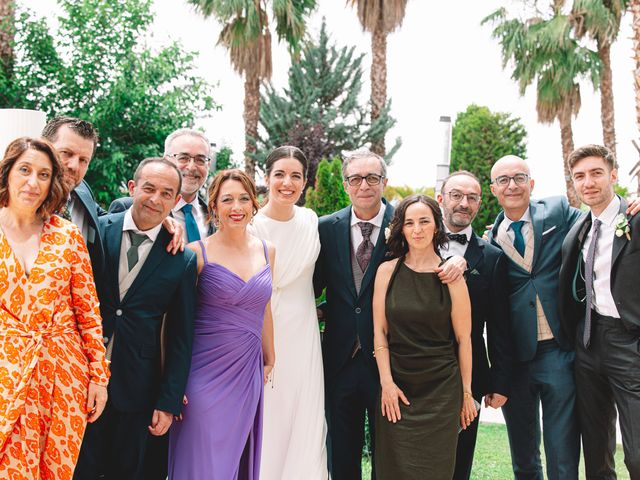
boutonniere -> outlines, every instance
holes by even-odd
[[[393,227],[393,223],[389,223],[387,227],[384,230],[384,235],[386,243],[388,243],[389,239],[390,239],[391,233]]]
[[[628,219],[624,213],[620,213],[615,220],[616,221],[615,228],[615,233],[616,237],[620,237],[624,234],[627,238],[627,240],[631,240],[630,233],[630,228]]]

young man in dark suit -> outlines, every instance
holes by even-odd
[[[561,321],[568,338],[576,347],[576,361],[575,370],[578,406],[587,478],[615,479],[616,408],[619,414],[626,465],[631,479],[640,479],[640,296],[638,292],[637,281],[640,270],[640,218],[626,215],[627,201],[614,193],[614,186],[617,180],[617,165],[611,151],[604,146],[588,145],[575,150],[569,157],[569,165],[575,190],[581,200],[591,210],[577,222],[567,235],[562,248],[563,257],[560,278]]]
[[[473,233],[471,225],[481,205],[481,186],[476,176],[466,170],[452,173],[445,181],[437,198],[443,212],[443,218],[449,239],[449,247],[441,252],[442,256],[461,255],[467,262],[466,279],[472,306],[472,350],[473,354],[472,385],[473,396],[480,404],[484,396],[486,406],[500,409],[507,401],[508,397],[511,367],[513,363],[509,325],[509,309],[507,289],[506,258],[502,251]],[[466,480],[470,479],[479,421],[479,415],[469,427],[459,433],[454,480]],[[484,337],[485,325],[487,333],[488,357]]]
[[[196,275],[196,256],[189,250],[172,255],[164,249],[171,236],[161,224],[180,198],[181,174],[172,163],[164,159],[153,158],[142,161],[128,186],[134,203],[127,212],[100,217],[99,226],[104,244],[106,265],[104,274],[99,277],[97,284],[108,357],[111,361],[111,374],[107,406],[100,420],[87,429],[75,475],[76,479],[96,479],[101,474],[106,479],[142,479],[147,435],[161,436],[166,433],[174,417],[180,414],[191,358]],[[165,342],[160,338],[164,322]],[[166,462],[167,458],[158,458],[157,462]]]
[[[368,416],[373,451],[374,423],[378,401],[379,377],[373,353],[373,332],[372,299],[375,274],[387,251],[384,232],[393,215],[393,207],[381,198],[386,182],[386,165],[381,157],[363,148],[348,155],[343,162],[344,187],[353,205],[320,219],[319,230],[321,249],[314,274],[314,288],[318,297],[326,287],[326,302],[322,309],[325,325],[323,340],[323,357],[325,380],[325,398],[329,440],[328,459],[332,480],[352,480],[361,478],[361,459],[364,440],[365,411]],[[464,271],[466,264],[463,259],[459,258],[443,267],[440,274],[443,281],[455,281]]]

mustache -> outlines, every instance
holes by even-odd
[[[473,211],[469,208],[468,208],[458,207],[460,208],[455,208],[453,209],[453,213],[464,213],[471,214],[472,212]]]

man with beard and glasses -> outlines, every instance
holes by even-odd
[[[437,198],[442,210],[444,223],[450,243],[441,252],[442,256],[458,255],[463,256],[467,262],[466,278],[472,307],[472,396],[480,403],[484,395],[485,406],[500,408],[507,402],[512,356],[509,326],[507,291],[506,258],[502,251],[484,240],[474,233],[471,226],[481,204],[481,186],[476,176],[467,171],[459,171],[451,174],[444,182]],[[466,430],[459,432],[454,480],[466,480],[470,479],[479,421],[479,415]],[[487,332],[488,358],[484,335],[485,325]]]

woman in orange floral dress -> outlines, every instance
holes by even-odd
[[[107,398],[108,369],[103,342],[101,321],[89,257],[79,230],[75,225],[53,214],[65,205],[69,191],[63,182],[62,166],[55,151],[48,142],[24,137],[10,143],[0,167],[0,479],[72,479],[87,420],[95,421],[102,412]]]

